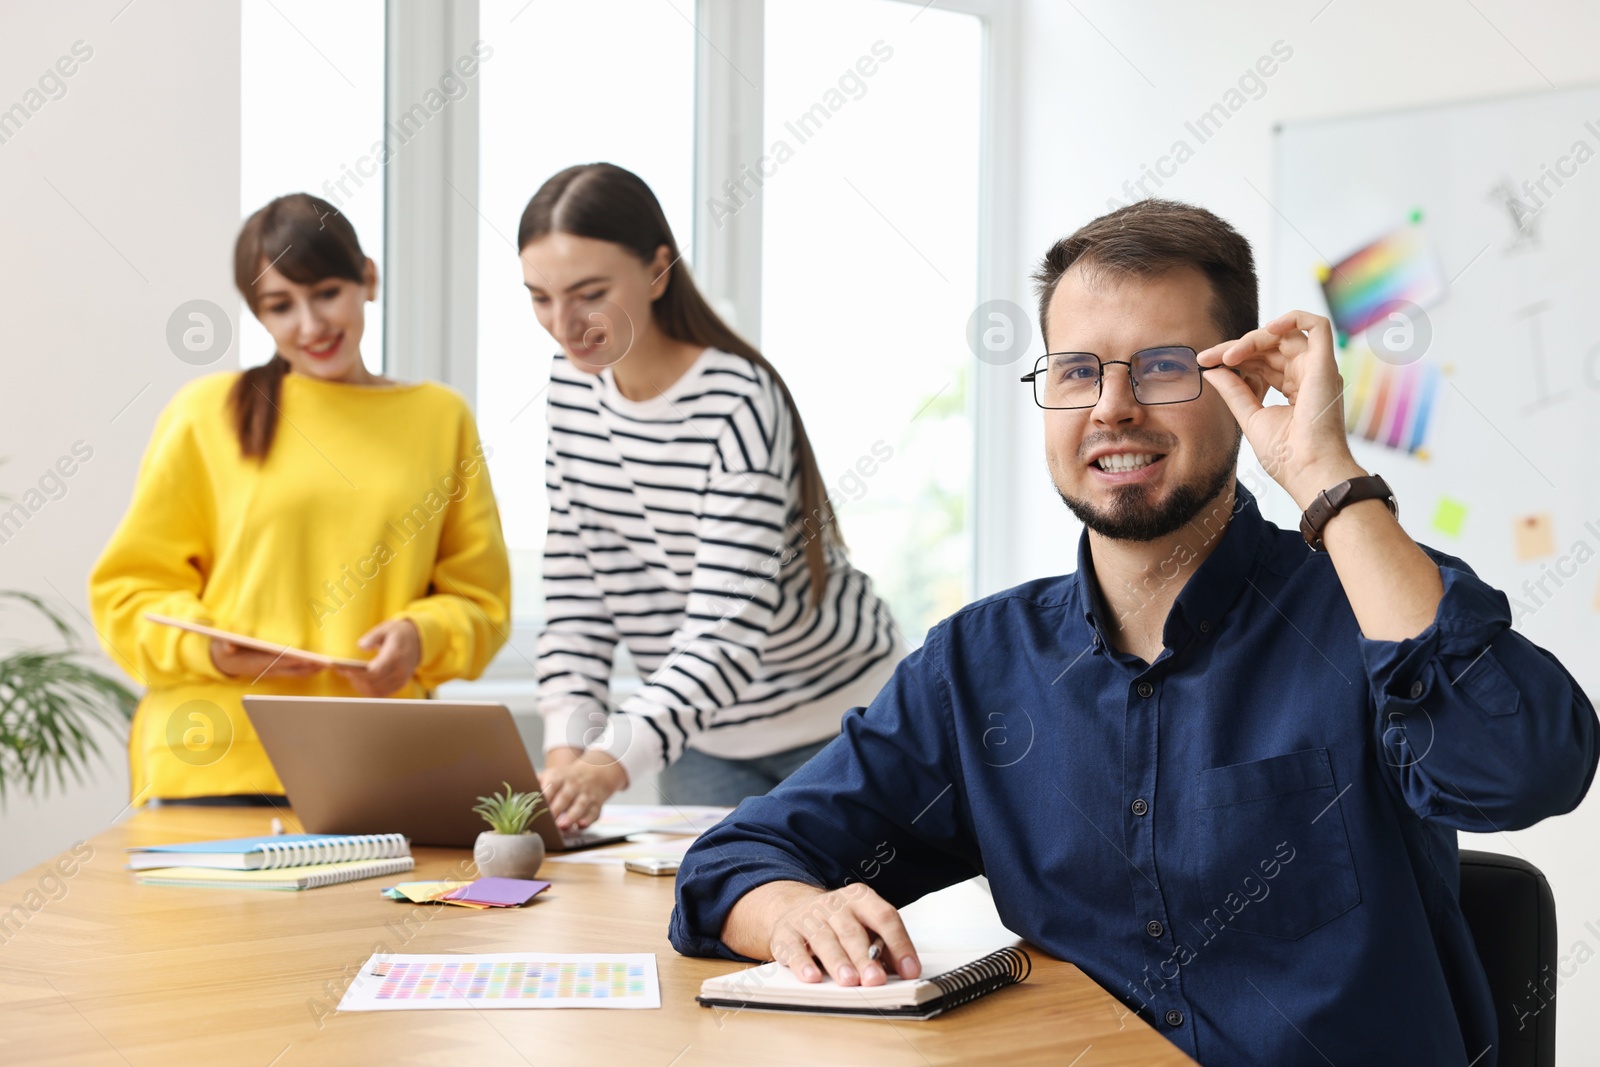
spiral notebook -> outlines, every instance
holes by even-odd
[[[366,878],[390,875],[412,870],[415,864],[411,856],[396,858],[310,865],[268,870],[238,870],[189,867],[174,867],[144,871],[136,876],[140,884],[205,888],[236,888],[295,891],[322,887]]]
[[[288,834],[129,848],[128,867],[134,871],[179,866],[237,870],[264,870],[308,865],[395,858],[409,856],[409,842],[402,833],[358,835]]]
[[[817,1014],[918,1019],[928,1019],[1001,988],[1024,981],[1031,972],[1031,959],[1022,948],[1008,946],[974,960],[969,954],[950,952],[919,953],[923,976],[913,980],[892,976],[881,986],[839,986],[828,977],[817,983],[805,983],[776,961],[704,981],[697,1000],[703,1007],[723,1009],[798,1012]]]

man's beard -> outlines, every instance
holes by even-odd
[[[1235,479],[1240,441],[1237,437],[1224,462],[1202,480],[1177,486],[1163,502],[1153,505],[1142,504],[1146,489],[1141,485],[1115,488],[1113,503],[1106,510],[1098,510],[1087,502],[1073,499],[1058,487],[1058,494],[1074,515],[1091,531],[1109,539],[1142,542],[1154,541],[1169,536],[1186,526]]]

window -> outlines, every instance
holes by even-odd
[[[968,395],[973,355],[963,341],[978,294],[980,117],[983,27],[978,17],[885,0],[766,0],[764,100],[765,160],[762,185],[761,348],[787,380],[803,414],[855,565],[871,576],[910,642],[919,643],[929,626],[966,604],[971,586],[969,500],[973,447]]]
[[[547,517],[543,478],[547,368],[557,346],[537,325],[513,246],[521,210],[542,181],[571,163],[609,160],[639,173],[658,195],[703,292],[784,373],[806,422],[855,563],[874,578],[911,642],[994,580],[1007,516],[996,495],[1008,469],[1005,422],[1014,410],[1015,389],[999,390],[1010,369],[980,365],[967,345],[968,321],[981,300],[1018,295],[1005,203],[1009,203],[1013,30],[1006,0],[651,0],[568,5],[524,0],[460,0],[434,20],[391,20],[388,78],[434,74],[441,52],[461,53],[475,38],[493,50],[461,110],[465,142],[452,133],[449,151],[405,179],[407,189],[439,182],[452,212],[422,213],[419,227],[398,201],[390,207],[390,260],[416,272],[465,260],[476,278],[456,292],[477,295],[469,330],[442,333],[414,360],[396,344],[394,367],[456,383],[474,399],[512,556],[516,630],[491,672],[516,685],[532,673],[532,648],[542,614],[540,562]],[[456,306],[445,285],[417,287],[414,299],[443,317]],[[467,183],[450,180],[464,142],[478,174]]]
[[[690,249],[693,217],[695,6],[688,0],[609,0],[604,4],[528,4],[526,0],[480,0],[479,35],[495,52],[482,66],[479,105],[479,168],[477,416],[482,437],[493,452],[490,465],[513,566],[514,614],[519,622],[536,622],[541,615],[540,562],[547,516],[544,482],[546,389],[551,357],[559,348],[537,323],[517,258],[515,235],[523,207],[545,179],[571,164],[606,160],[640,174],[659,198],[681,248]],[[572,42],[604,42],[578,47]]]
[[[383,0],[350,0],[336,4],[307,0],[244,0],[241,6],[241,222],[274,197],[304,191],[328,200],[351,221],[366,253],[380,266],[379,302],[367,306],[362,351],[364,361],[375,373],[383,370],[383,282],[385,210],[382,170],[375,165],[375,146],[385,138],[385,5]],[[248,367],[266,362],[275,351],[270,338],[241,300],[239,342],[241,365]]]

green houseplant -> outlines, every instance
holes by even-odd
[[[514,793],[508,783],[503,783],[505,793],[480,798],[473,811],[481,815],[492,828],[478,835],[474,848],[474,859],[481,875],[488,877],[531,878],[536,874],[545,856],[544,842],[539,834],[530,831],[529,827],[544,803],[540,792]]]
[[[0,590],[0,607],[8,600],[26,605],[46,617],[64,646],[56,649],[22,648],[0,654],[0,802],[17,786],[29,795],[42,785],[47,792],[52,782],[64,789],[69,776],[80,783],[92,762],[101,755],[93,730],[97,723],[120,728],[131,719],[138,697],[114,679],[79,661],[83,652],[72,626],[39,597],[24,592]]]

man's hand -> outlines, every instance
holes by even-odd
[[[1332,327],[1328,319],[1302,311],[1292,311],[1237,339],[1219,344],[1197,354],[1201,367],[1236,367],[1238,375],[1218,374],[1205,377],[1228,405],[1261,463],[1304,511],[1319,493],[1346,479],[1366,474],[1351,455],[1346,435],[1342,385],[1334,355]],[[1289,405],[1262,406],[1268,387],[1277,389],[1289,401]]]
[[[863,883],[853,883],[830,893],[800,882],[782,881],[764,884],[741,897],[730,912],[721,935],[722,941],[739,954],[755,957],[768,954],[806,982],[820,982],[825,970],[840,986],[883,985],[890,969],[908,979],[920,975],[920,960],[896,909]],[[871,959],[870,948],[875,936],[885,946],[879,960]]]
[[[1321,492],[1345,480],[1368,474],[1352,457],[1346,434],[1341,380],[1334,360],[1332,327],[1327,318],[1294,310],[1241,337],[1198,353],[1200,365],[1235,367],[1239,373],[1206,376],[1228,405],[1262,463],[1304,512]],[[1325,525],[1322,539],[1363,635],[1371,640],[1402,641],[1419,635],[1432,623],[1444,594],[1439,568],[1405,532],[1381,501],[1366,499],[1342,511]],[[1268,386],[1283,392],[1290,405],[1261,406]]]
[[[544,799],[561,830],[586,827],[597,819],[605,801],[628,784],[628,776],[620,763],[603,753],[591,751],[563,762],[556,761],[567,758],[563,755],[554,759],[547,753],[546,769],[540,778]],[[551,752],[576,752],[580,751],[556,749]]]
[[[303,678],[316,674],[325,669],[321,664],[296,658],[286,653],[279,654],[247,649],[224,640],[213,638],[210,642],[210,658],[219,671],[230,678],[258,681],[264,678]]]
[[[411,679],[421,661],[422,650],[419,632],[411,619],[397,618],[385,621],[365,634],[358,642],[358,647],[365,649],[377,648],[377,655],[363,668],[337,668],[338,672],[361,694],[370,697],[386,697],[402,689]]]

